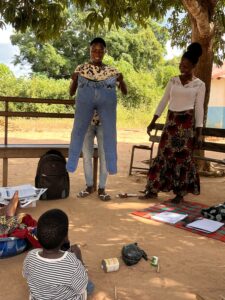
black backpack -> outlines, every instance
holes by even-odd
[[[140,248],[137,243],[134,243],[130,244],[123,246],[122,251],[122,258],[125,264],[129,266],[136,264],[143,258],[146,260],[148,260],[147,253],[146,255],[145,251]]]
[[[35,186],[38,188],[47,188],[46,192],[41,196],[41,200],[62,199],[68,197],[70,188],[69,176],[66,167],[66,161],[63,155],[59,151],[55,150],[50,150],[45,154],[41,157],[38,163],[37,171],[35,179]]]

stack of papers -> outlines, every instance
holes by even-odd
[[[39,200],[41,195],[48,189],[38,188],[36,188],[29,184],[25,184],[27,185],[22,185],[11,187],[4,187],[0,188],[0,203],[7,206],[10,200],[13,196],[16,191],[18,191],[20,204],[20,207],[25,208],[23,207],[31,206],[29,205],[35,206],[37,200]]]
[[[224,225],[224,223],[208,219],[204,218],[201,219],[197,220],[196,220],[193,222],[189,223],[186,227],[205,232],[206,233],[212,233],[216,231]]]
[[[175,224],[180,221],[184,219],[189,215],[185,214],[180,214],[172,212],[169,212],[165,211],[167,212],[162,212],[154,215],[153,217],[152,215],[152,219],[160,221],[171,224]]]

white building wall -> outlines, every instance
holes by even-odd
[[[209,106],[225,106],[225,78],[222,78],[218,79],[212,79],[211,84],[211,90],[210,95]]]

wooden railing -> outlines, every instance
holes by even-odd
[[[129,175],[132,175],[132,170],[139,171],[148,171],[153,161],[153,152],[155,148],[155,144],[158,144],[160,141],[163,128],[165,124],[156,123],[151,133],[149,138],[150,144],[148,145],[133,145],[131,153],[131,158],[130,162]],[[202,129],[202,133],[204,138],[201,149],[200,149],[199,154],[194,153],[194,158],[198,160],[203,160],[211,162],[214,162],[225,165],[225,155],[223,159],[219,159],[214,157],[213,152],[225,153],[225,143],[221,143],[219,139],[225,139],[225,129],[213,128],[208,128],[206,127]],[[136,149],[140,149],[145,151],[149,151],[150,158],[148,166],[146,167],[134,166],[134,154]],[[205,156],[203,151],[210,151],[210,155]],[[217,141],[210,141],[210,138],[218,138]]]
[[[3,160],[3,186],[7,186],[8,180],[8,158],[38,158],[49,150],[54,149],[59,151],[66,157],[68,157],[69,144],[10,144],[8,138],[9,118],[13,117],[26,118],[74,118],[74,114],[69,112],[68,113],[42,112],[12,111],[14,110],[9,109],[9,103],[29,103],[27,104],[35,103],[52,105],[53,104],[62,105],[72,107],[74,107],[74,100],[52,99],[29,98],[13,97],[8,97],[0,96],[0,103],[3,103],[4,109],[0,111],[0,116],[4,117],[4,143],[0,145],[0,156]],[[94,147],[93,161],[93,165],[94,187],[96,190],[97,182],[98,156],[98,151],[97,147]]]

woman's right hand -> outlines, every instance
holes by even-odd
[[[79,73],[78,72],[75,72],[71,75],[71,79],[69,91],[70,96],[72,96],[76,93],[78,82],[78,77]]]
[[[155,122],[152,122],[148,125],[147,130],[147,134],[150,135],[150,133],[153,129],[155,124]]]
[[[147,128],[147,134],[150,135],[150,132],[154,129],[155,123],[159,116],[158,115],[154,115],[152,121],[150,123]]]

